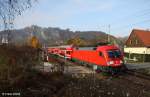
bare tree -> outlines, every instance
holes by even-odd
[[[16,17],[16,16],[20,15],[26,10],[32,7],[32,4],[38,0],[0,0],[0,20],[2,23],[3,30],[8,31],[6,32],[10,32],[10,30],[12,30],[14,26],[14,20]]]

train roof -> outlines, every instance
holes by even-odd
[[[96,47],[77,47],[78,50],[96,50]]]
[[[96,50],[105,50],[116,49],[120,49],[114,45],[106,45],[104,46],[98,46]]]
[[[72,45],[64,45],[60,46],[57,47],[61,48],[72,48],[74,46]]]

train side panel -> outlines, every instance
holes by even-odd
[[[105,59],[105,58],[100,56],[98,51],[92,50],[74,50],[71,56],[72,56],[72,59],[76,59],[79,60],[93,64],[95,64],[101,66],[106,66],[107,64],[106,60]]]

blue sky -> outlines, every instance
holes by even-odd
[[[15,27],[17,28],[21,28],[32,25],[32,24],[37,25],[44,27],[59,27],[63,29],[65,29],[69,28],[70,30],[77,31],[89,31],[87,30],[94,31],[103,31],[108,33],[109,29],[108,25],[110,24],[110,34],[117,36],[124,36],[129,35],[131,31],[133,28],[146,29],[150,28],[150,0],[39,0],[38,3],[34,4],[32,8],[26,11],[25,12],[22,16],[18,16],[15,21]]]

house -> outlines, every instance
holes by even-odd
[[[150,32],[149,30],[145,30],[133,29],[130,35],[125,44],[124,49],[125,57],[130,60],[140,62],[150,62]]]

